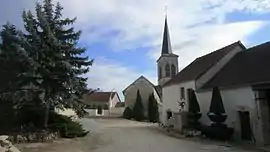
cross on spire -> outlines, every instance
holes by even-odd
[[[167,17],[168,10],[168,6],[166,4],[165,6],[165,16]]]

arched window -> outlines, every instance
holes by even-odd
[[[158,78],[161,79],[162,77],[162,69],[163,68],[159,67],[158,72]]]
[[[171,76],[177,75],[176,74],[176,69],[175,65],[172,64],[171,67]]]
[[[165,68],[165,71],[166,75],[164,76],[169,77],[170,77],[170,65],[168,63]]]

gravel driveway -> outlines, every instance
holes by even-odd
[[[237,152],[243,152],[248,150],[242,150],[235,148],[220,146],[214,144],[208,143],[203,143],[194,141],[177,139],[166,135],[158,130],[156,125],[151,124],[119,119],[98,119],[94,120],[90,119],[84,119],[79,121],[81,121],[85,127],[90,129],[94,132],[88,136],[84,138],[79,139],[65,140],[61,140],[53,143],[39,144],[30,144],[22,146],[22,152],[153,152],[196,152],[220,152],[224,151]]]

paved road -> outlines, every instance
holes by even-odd
[[[101,132],[98,133],[98,144],[92,152],[153,152],[151,151],[158,152],[215,152],[219,151],[220,152],[224,151],[237,152],[243,152],[247,150],[245,150],[229,147],[221,146],[211,143],[186,140],[182,140],[171,137],[168,136],[158,130],[156,125],[152,125],[148,123],[141,123],[132,121],[124,120],[103,120],[101,119],[96,121],[103,125],[102,126]]]
[[[168,136],[158,130],[156,125],[151,124],[147,123],[143,123],[132,121],[117,119],[98,119],[96,120],[84,119],[80,121],[85,125],[85,127],[90,129],[94,132],[85,138],[81,139],[74,140],[62,140],[55,143],[51,143],[44,145],[30,148],[31,146],[22,151],[25,152],[80,152],[153,152],[196,152],[218,152],[226,151],[235,152],[243,152],[248,150],[243,150],[231,147],[219,146],[215,144],[207,142],[202,143],[202,142],[186,140],[182,140],[171,137]]]

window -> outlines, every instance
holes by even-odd
[[[166,76],[166,77],[170,77],[170,65],[168,63],[165,68]]]
[[[158,71],[159,79],[163,78],[162,77],[162,68],[160,66]]]
[[[181,87],[180,90],[180,97],[181,99],[185,99],[185,91],[184,87]]]
[[[187,90],[187,97],[189,101],[190,99],[192,90],[194,89],[190,88],[188,89]]]
[[[171,67],[171,76],[177,75],[176,74],[176,69],[175,65],[172,64]]]

